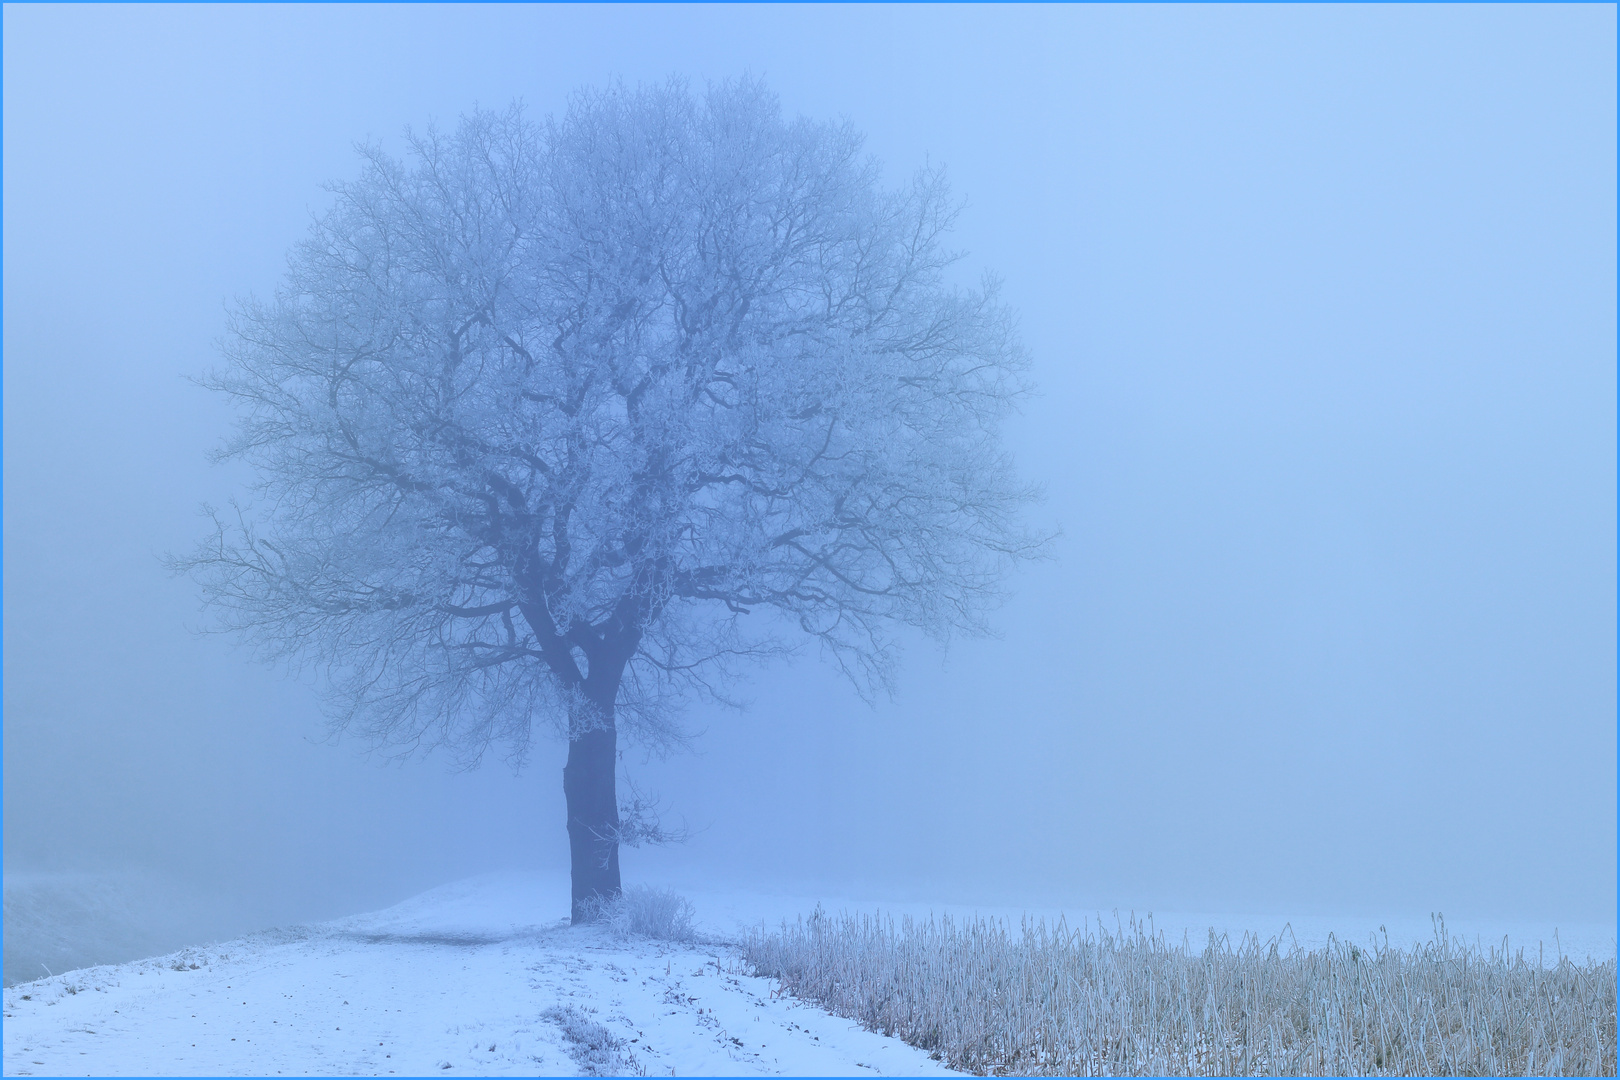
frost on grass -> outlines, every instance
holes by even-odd
[[[541,1016],[558,1026],[567,1041],[570,1055],[585,1076],[612,1076],[645,1075],[645,1070],[629,1051],[623,1041],[615,1037],[602,1025],[591,1019],[585,1011],[574,1005],[559,1005],[546,1010]]]
[[[1415,950],[1337,942],[1310,951],[1247,935],[1237,946],[1213,933],[1201,954],[1135,922],[1112,933],[1026,922],[1017,929],[998,921],[894,920],[869,915],[829,917],[821,910],[775,933],[757,929],[744,942],[745,956],[758,974],[780,979],[785,990],[933,1053],[952,1067],[981,1074],[1388,1075],[1616,1075],[1616,961],[1578,965],[1563,957],[1553,967],[1502,950],[1473,948],[1451,939],[1438,919],[1434,941]]]
[[[690,942],[697,936],[694,922],[695,912],[689,901],[670,889],[639,885],[626,887],[616,898],[605,902],[592,898],[585,905],[589,921],[603,924],[620,939],[635,936],[674,942]]]

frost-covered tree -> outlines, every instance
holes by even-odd
[[[1039,546],[1016,520],[1025,499],[997,430],[1022,387],[1023,352],[991,282],[975,292],[947,284],[945,236],[955,211],[939,171],[925,170],[898,190],[887,190],[850,126],[787,119],[760,83],[739,80],[695,98],[682,84],[578,94],[563,117],[535,125],[517,109],[465,117],[453,133],[410,136],[407,162],[367,147],[359,179],[332,186],[335,202],[296,249],[273,302],[242,302],[232,313],[224,366],[209,382],[240,405],[240,430],[222,453],[254,468],[256,505],[218,516],[214,536],[180,565],[198,578],[222,622],[271,657],[316,664],[330,688],[335,726],[397,751],[443,746],[473,763],[494,746],[521,762],[537,729],[563,737],[574,915],[619,891],[618,845],[645,837],[640,811],[622,816],[615,784],[619,736],[662,745],[677,737],[670,707],[682,692],[721,693],[737,662],[812,638],[868,695],[889,683],[899,625],[936,635],[978,630],[1005,568]]]

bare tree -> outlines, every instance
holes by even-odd
[[[408,163],[366,147],[360,179],[332,186],[335,203],[296,249],[273,303],[243,302],[232,312],[225,367],[208,380],[241,406],[239,431],[221,453],[256,468],[257,512],[238,507],[181,567],[198,578],[222,622],[270,657],[318,664],[330,684],[334,724],[389,749],[447,747],[472,764],[494,745],[521,763],[537,724],[569,742],[564,775],[576,921],[584,903],[619,893],[618,844],[649,827],[621,825],[615,785],[619,735],[659,745],[677,737],[670,704],[683,692],[721,694],[737,663],[814,638],[868,696],[890,683],[898,624],[936,635],[978,631],[1006,568],[1041,546],[1016,520],[1025,500],[997,431],[1023,384],[1024,355],[991,281],[975,292],[950,286],[942,274],[956,256],[941,245],[955,212],[940,172],[926,169],[889,192],[850,126],[785,119],[765,87],[745,79],[695,97],[681,84],[577,94],[564,117],[534,125],[517,109],[466,116],[453,133],[410,136]]]

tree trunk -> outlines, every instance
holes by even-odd
[[[616,792],[616,731],[610,705],[599,725],[570,740],[563,781],[567,807],[567,828],[570,840],[572,888],[571,920],[575,925],[588,918],[592,897],[597,904],[615,899],[621,892],[618,834],[619,822]]]

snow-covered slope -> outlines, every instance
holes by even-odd
[[[571,928],[555,914],[566,888],[544,876],[512,874],[478,878],[437,889],[383,911],[316,926],[269,932],[157,959],[85,969],[5,989],[4,1075],[574,1074],[586,1071],[656,1075],[709,1074],[921,1075],[948,1072],[921,1052],[774,992],[773,983],[742,974],[734,951],[723,945],[620,941],[596,927]]]
[[[615,938],[600,928],[566,926],[567,878],[513,873],[480,877],[442,887],[385,910],[324,924],[274,931],[145,961],[85,969],[5,989],[3,1063],[5,1075],[85,1074],[565,1074],[645,1071],[647,1075],[784,1073],[829,1075],[930,1074],[947,1071],[923,1053],[773,991],[774,983],[742,975],[736,951],[718,941],[736,939],[739,927],[794,918],[822,902],[829,912],[879,909],[893,915],[988,915],[1016,922],[1026,914],[1053,921],[1064,913],[686,889],[710,942],[691,946]],[[1451,923],[1452,936],[1495,946],[1504,939],[1551,964],[1560,952],[1584,962],[1614,956],[1614,927]],[[1377,931],[1399,946],[1427,940],[1432,928],[1427,919],[1388,920],[1385,932],[1368,920],[1294,919],[1287,932],[1304,947],[1319,948],[1332,932],[1342,940],[1366,941]],[[1161,912],[1152,924],[1176,942],[1185,934],[1196,950],[1209,932],[1278,934],[1282,919]],[[1071,925],[1097,919],[1112,927],[1120,913],[1069,912]]]

